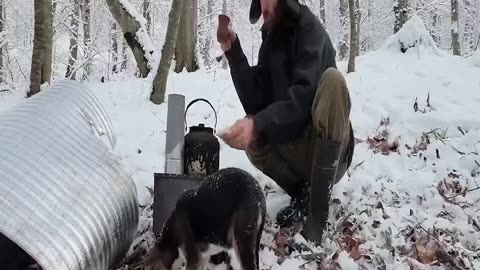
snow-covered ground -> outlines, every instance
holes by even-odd
[[[480,269],[480,177],[480,124],[478,115],[480,103],[480,53],[468,58],[455,57],[441,53],[429,42],[419,50],[411,47],[405,55],[398,50],[400,34],[387,40],[383,49],[357,58],[357,72],[346,75],[346,63],[339,63],[339,68],[346,76],[352,100],[351,120],[358,142],[350,171],[335,188],[330,219],[331,224],[322,248],[309,247],[315,252],[324,253],[323,269],[442,269],[446,268]],[[113,122],[119,140],[115,151],[131,173],[137,185],[140,205],[146,205],[152,201],[147,187],[153,187],[153,172],[163,172],[167,104],[155,105],[148,101],[150,86],[146,80],[128,80],[89,85],[102,103]],[[200,97],[208,99],[218,111],[218,130],[226,127],[245,114],[238,100],[228,71],[219,70],[208,73],[203,71],[170,75],[167,94],[180,93],[186,95],[186,102]],[[265,231],[262,242],[265,246],[261,253],[261,269],[317,269],[314,263],[294,252],[283,258],[279,257],[281,239]],[[274,186],[273,182],[250,165],[244,153],[230,148],[221,142],[221,167],[235,166],[245,169],[257,177],[261,184]],[[213,127],[214,117],[208,104],[197,103],[188,112],[188,125],[195,125],[201,122]],[[288,203],[289,198],[280,191],[268,196],[268,213],[272,219],[279,208]],[[22,100],[21,96],[0,92],[0,111],[5,110]],[[139,226],[140,232],[152,224],[146,214]],[[417,23],[410,27],[422,32]],[[148,237],[144,235],[135,244]],[[423,32],[415,37],[424,37]],[[294,238],[301,242],[301,236]]]

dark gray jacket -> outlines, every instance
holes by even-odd
[[[323,72],[330,67],[336,67],[335,57],[336,52],[328,35],[317,17],[305,6],[298,4],[296,8],[285,11],[278,26],[270,32],[262,28],[262,43],[259,53],[258,64],[251,67],[242,49],[238,36],[229,51],[225,52],[230,64],[232,79],[240,100],[246,113],[254,116],[255,131],[260,144],[278,144],[286,143],[300,135],[311,121],[311,109],[319,80]]]

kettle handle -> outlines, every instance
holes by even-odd
[[[214,113],[215,117],[215,125],[214,132],[216,132],[217,122],[217,113],[214,108],[212,104],[207,100],[203,98],[198,98],[191,101],[186,108],[184,116],[185,124],[185,130],[187,130],[187,120],[186,118],[189,107],[195,103],[199,101],[203,101],[210,105]]]

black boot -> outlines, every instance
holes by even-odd
[[[290,196],[296,193],[296,188],[302,181],[297,173],[292,170],[287,162],[276,153],[271,153],[265,161],[263,173],[269,177],[281,188]]]
[[[310,204],[309,215],[304,226],[302,233],[306,240],[311,241],[317,244],[320,244],[325,226],[328,219],[329,209],[329,205],[332,189],[335,182],[338,167],[340,162],[341,144],[336,142],[323,140],[318,139],[315,148],[310,185]]]
[[[282,228],[291,226],[295,223],[301,222],[308,213],[309,207],[309,194],[308,181],[304,181],[298,185],[294,193],[290,194],[291,198],[290,204],[279,211],[276,216],[277,224]]]
[[[306,179],[302,179],[299,175],[293,171],[285,160],[281,158],[279,154],[272,154],[268,156],[265,162],[263,173],[269,177],[292,198],[288,207],[281,209],[277,215],[277,224],[281,227],[288,227],[294,223],[300,221],[305,215],[308,210],[308,198],[309,194],[307,185],[308,181]]]

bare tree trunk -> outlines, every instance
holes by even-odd
[[[34,0],[34,32],[31,70],[30,81],[30,88],[27,94],[27,98],[40,92],[41,85],[45,82],[50,82],[52,57],[53,24],[52,19],[52,0]]]
[[[324,27],[326,27],[326,13],[325,4],[325,0],[319,0],[319,4],[320,12],[319,12],[321,20],[323,21]]]
[[[478,15],[476,15],[476,10],[472,7],[474,2],[471,0],[464,0],[464,8],[465,12],[464,13],[466,18],[465,22],[464,33],[464,37],[462,42],[466,49],[467,47],[470,52],[473,52],[475,47],[475,19],[473,18],[478,18]]]
[[[339,35],[341,36],[338,47],[339,47],[339,56],[340,60],[344,60],[347,57],[349,48],[348,43],[347,45],[348,39],[348,32],[345,28],[348,21],[347,17],[348,1],[350,0],[340,0],[340,6],[339,10],[340,14],[340,27],[343,33],[343,34]]]
[[[222,59],[222,69],[227,69],[228,67],[228,62],[226,58],[225,54],[223,54]],[[227,0],[223,0],[222,7],[222,14],[227,14],[228,5],[227,4]]]
[[[433,12],[432,19],[433,20],[431,34],[432,38],[437,45],[439,44],[439,37],[437,33],[438,24],[439,20],[439,17],[437,13],[437,9],[435,7],[432,12]]]
[[[366,27],[370,27],[371,23],[372,13],[372,5],[373,0],[367,0],[366,19],[365,19],[368,26]],[[369,39],[366,34],[365,37],[362,42],[358,43],[361,45],[361,50],[366,51],[370,51],[372,46],[371,43],[372,43],[370,39]],[[359,22],[359,27],[358,25],[359,30],[359,34],[360,32],[360,28],[361,28],[360,24],[362,19],[360,15]]]
[[[0,47],[0,84],[4,82],[5,73],[3,61],[4,51],[3,47],[4,46]],[[4,31],[4,24],[5,16],[4,9],[3,0],[0,0],[0,33]]]
[[[31,80],[30,89],[27,95],[28,97],[36,94],[40,92],[40,88],[42,81],[42,72],[43,50],[43,45],[45,41],[45,24],[44,26],[45,15],[42,9],[43,0],[34,0],[34,32],[33,47],[32,60],[30,80]]]
[[[89,54],[91,51],[91,0],[83,0],[83,3],[81,7],[82,9],[82,15],[84,35],[83,39],[84,47],[84,57],[86,62],[84,66],[84,72],[82,78],[83,80],[87,79],[90,75],[91,71],[91,61],[89,58]]]
[[[117,32],[117,26],[116,28],[117,23],[113,22],[112,21],[112,26],[111,28],[113,33],[112,36],[112,60],[113,64],[112,71],[113,73],[117,73],[118,71],[117,67],[119,51],[118,49]]]
[[[43,5],[45,6],[43,7],[45,14],[45,21],[43,22],[46,26],[45,31],[45,40],[43,48],[44,50],[43,60],[42,67],[42,84],[46,82],[50,83],[52,73],[53,51],[53,13],[52,0],[44,0]]]
[[[78,48],[79,26],[79,21],[80,13],[79,0],[73,0],[73,4],[72,9],[73,9],[70,14],[71,25],[70,29],[71,33],[69,50],[71,54],[69,58],[67,67],[66,78],[74,80],[76,79],[76,69],[75,65],[78,59]]]
[[[193,72],[199,69],[196,56],[197,34],[198,30],[197,23],[197,0],[189,0],[184,3],[180,20],[177,39],[175,49],[175,57],[176,63],[174,71],[180,73],[185,67],[188,72]]]
[[[127,49],[128,45],[125,43],[123,43],[122,50],[122,58],[121,67],[121,71],[126,70],[127,66]]]
[[[143,15],[147,22],[146,29],[147,27],[147,31],[150,35],[151,31],[151,26],[152,20],[151,15],[150,4],[150,0],[144,0],[143,3]]]
[[[401,29],[408,19],[408,0],[395,0],[394,6],[393,9],[395,17],[394,29],[394,33],[396,33]]]
[[[209,70],[211,66],[211,62],[210,50],[212,42],[211,33],[212,29],[211,26],[213,22],[212,18],[213,16],[213,0],[207,0],[207,16],[204,31],[205,31],[204,40],[204,46],[202,54],[203,55],[204,63]]]
[[[153,81],[153,90],[150,97],[151,101],[156,104],[160,104],[164,102],[167,82],[168,77],[170,69],[171,62],[174,54],[175,48],[178,32],[181,14],[185,0],[173,0],[171,8],[169,15],[169,19],[166,36],[158,69],[158,72],[155,77]]]
[[[459,31],[460,30],[459,23],[458,0],[451,0],[451,27],[452,45],[453,55],[457,55],[460,56],[461,54],[460,44]]]
[[[52,14],[55,14],[57,6],[57,4],[59,0],[53,0],[52,3]]]
[[[348,3],[349,7],[350,23],[350,50],[347,73],[354,72],[355,72],[355,62],[356,52],[358,49],[358,32],[357,34],[358,27],[357,29],[356,11],[355,0],[349,0]]]
[[[125,9],[119,0],[106,0],[108,7],[114,18],[122,30],[124,38],[131,49],[135,58],[139,71],[142,77],[146,77],[150,71],[149,61],[148,60],[147,55],[152,55],[154,51],[145,51],[143,42],[144,42],[143,38],[149,35],[142,35],[142,39],[139,39],[137,37],[136,33],[143,28],[146,33],[146,30],[142,24],[138,21],[135,18],[129,11]]]
[[[361,13],[360,4],[359,0],[356,0],[355,3],[355,17],[356,35],[356,41],[355,52],[355,56],[359,56],[360,54],[360,36],[361,30],[360,32],[361,22]]]

